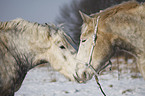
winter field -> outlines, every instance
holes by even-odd
[[[28,73],[19,91],[17,92],[16,92],[15,96],[103,96],[94,78],[86,83],[87,84],[79,84],[75,82],[71,82],[69,81],[62,75],[57,72],[53,71],[52,69],[45,66],[41,67],[37,67],[28,72]],[[145,82],[143,78],[142,78],[140,74],[137,70],[135,64],[133,64],[133,60],[131,59],[128,60],[128,64],[123,64],[125,63],[123,59],[119,59],[119,66],[117,66],[113,63],[116,63],[116,60],[112,59],[114,60],[111,60],[114,66],[112,66],[112,70],[114,71],[109,71],[109,68],[100,75],[99,78],[100,83],[104,91],[107,96],[145,96]]]

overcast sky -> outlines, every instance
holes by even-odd
[[[68,4],[71,0],[0,0],[0,21],[6,21],[11,20],[17,18],[23,18],[23,19],[35,22],[42,23],[54,22],[54,18],[59,14],[59,10],[60,6],[64,6],[62,5],[66,3]]]

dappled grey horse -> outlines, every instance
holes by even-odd
[[[73,43],[73,42],[70,37],[65,34],[61,27],[58,27],[54,25],[50,25],[46,24],[47,25],[43,25],[36,23],[32,23],[22,19],[17,19],[7,22],[0,22],[0,96],[13,96],[15,91],[19,90],[20,87],[28,71],[36,66],[42,64],[47,63],[49,62],[52,67],[67,77],[73,79],[73,75],[75,71],[75,66],[73,62],[75,61],[74,56],[75,58],[75,49],[68,43]]]

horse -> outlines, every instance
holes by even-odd
[[[84,23],[83,23],[81,32],[80,43],[76,59],[80,61],[76,65],[76,74],[74,74],[75,79],[79,82],[86,82],[92,78],[94,74],[98,75],[100,71],[104,69],[107,65],[107,63],[114,54],[118,48],[119,49],[125,51],[133,55],[136,59],[138,68],[142,75],[145,80],[145,26],[144,28],[145,22],[145,3],[139,3],[136,1],[127,1],[129,2],[124,2],[120,4],[110,7],[97,13],[95,13],[89,16],[80,11],[80,13]],[[97,37],[95,41],[95,44],[93,37],[96,31]],[[93,52],[92,50],[92,46],[94,46]]]
[[[73,43],[73,40],[64,32],[62,27],[53,25],[54,24],[39,24],[35,22],[34,23],[20,18],[18,18],[13,20],[5,22],[0,22],[0,96],[14,96],[14,93],[20,88],[23,81],[28,71],[36,66],[41,64],[48,63],[56,70],[63,74],[67,77],[69,78],[73,78],[73,73],[75,69],[75,65],[71,63],[75,61],[75,56],[76,50],[71,46]],[[71,42],[72,44],[68,44]]]
[[[69,33],[72,38],[77,44],[77,46],[79,46],[81,30],[81,26],[83,23],[83,21],[79,13],[79,9],[80,10],[85,13],[90,15],[91,14],[107,8],[117,4],[119,4],[125,1],[130,1],[128,0],[73,0],[68,4],[62,5],[60,8],[60,14],[57,15],[55,21],[58,24],[62,24],[62,23],[64,24],[63,28],[64,26],[64,31]],[[145,0],[135,0],[139,2],[144,2]]]

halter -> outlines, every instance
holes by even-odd
[[[98,76],[98,74],[95,69],[91,64],[93,51],[94,51],[94,47],[96,46],[97,35],[98,29],[98,24],[100,17],[99,15],[97,18],[97,23],[95,27],[93,38],[93,43],[90,54],[88,63],[86,63],[86,66],[90,68],[93,72],[95,75],[96,76]],[[104,68],[101,69],[105,69],[108,65],[112,65],[111,61],[109,59],[109,63],[102,67]]]
[[[106,95],[103,90],[99,82],[98,75],[98,74],[95,69],[91,64],[93,51],[94,51],[94,47],[96,46],[97,35],[98,29],[98,24],[100,17],[99,15],[97,18],[97,23],[95,27],[93,38],[93,43],[90,54],[88,63],[86,63],[86,66],[90,68],[93,72],[95,76],[96,81],[100,89],[104,96],[106,96]],[[112,64],[110,60],[109,59],[109,63],[103,67],[103,69],[107,67],[108,65]]]
[[[91,69],[96,76],[98,75],[95,69],[91,64],[93,51],[94,51],[94,48],[96,44],[97,36],[98,28],[98,24],[100,17],[99,15],[97,18],[97,23],[95,27],[93,38],[93,43],[90,54],[88,63],[85,65],[90,68],[91,68]]]
[[[96,81],[100,89],[104,96],[106,96],[106,95],[103,90],[99,82],[98,75],[95,69],[91,64],[93,51],[94,51],[94,48],[96,44],[97,36],[98,28],[98,24],[100,17],[99,15],[97,18],[97,23],[95,27],[93,38],[93,43],[90,54],[88,63],[85,65],[88,67],[92,70],[95,76]]]

